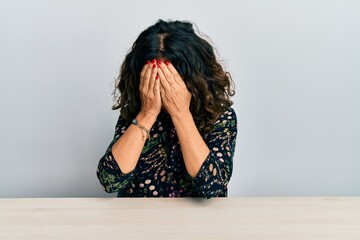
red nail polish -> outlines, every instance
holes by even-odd
[[[163,62],[167,65],[169,64],[169,61],[165,60],[167,61]]]
[[[148,59],[146,62],[146,64],[147,66],[150,62]]]
[[[159,77],[159,76],[157,74],[156,79],[157,81]]]
[[[154,59],[150,62],[154,64],[156,61],[156,59]]]
[[[153,68],[157,67],[156,66],[156,64],[153,64]]]
[[[162,60],[158,60],[158,61],[159,66],[162,62]]]

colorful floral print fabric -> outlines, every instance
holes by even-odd
[[[181,147],[170,115],[162,111],[158,116],[153,126],[150,131],[150,138],[146,140],[145,144],[136,166],[131,172],[124,174],[119,167],[112,153],[112,146],[122,135],[130,124],[126,124],[123,118],[119,116],[115,129],[115,135],[109,146],[99,162],[96,171],[97,176],[103,189],[108,193],[118,192],[117,197],[199,197],[208,199],[212,197],[227,197],[227,186],[232,175],[233,167],[233,159],[236,145],[237,125],[237,117],[233,108],[229,107],[216,121],[213,128],[210,132],[201,135],[210,150],[198,173],[194,178],[189,175],[185,166],[181,151]]]

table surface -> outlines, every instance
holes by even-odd
[[[289,240],[296,239],[307,240],[311,239],[322,240],[342,239],[340,240],[360,239],[360,197],[345,197],[324,196],[320,197],[234,197],[205,199],[197,198],[0,198],[0,239],[10,240],[15,239],[107,239],[207,239],[234,239]]]

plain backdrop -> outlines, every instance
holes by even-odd
[[[50,1],[0,0],[0,7],[0,167],[0,197],[116,197],[116,193],[108,194],[102,188],[96,176],[96,167],[113,137],[119,110],[111,111],[114,83],[125,55],[140,32],[160,19],[169,20],[191,20],[201,32],[209,36],[225,69],[232,74],[235,85],[234,107],[238,118],[238,132],[235,152],[233,173],[229,186],[229,196],[251,196],[360,195],[360,27],[360,1],[301,0],[297,1],[278,0],[220,1],[209,0],[195,1],[76,1],[72,0]]]

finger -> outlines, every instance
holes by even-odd
[[[155,79],[159,76],[158,75],[156,70],[155,77],[156,78],[151,77],[149,83],[149,91],[154,91],[154,86],[156,81],[159,81]],[[156,68],[157,70],[157,67]]]
[[[152,91],[153,91],[153,85],[158,71],[158,67],[157,67],[156,63],[152,65],[151,75],[149,79],[149,89],[147,90]]]
[[[154,91],[155,95],[160,94],[160,90],[161,92],[160,87],[160,80],[159,79],[155,79],[154,87]]]
[[[165,98],[165,90],[162,84],[160,83],[159,85],[160,95],[163,103],[165,101],[164,96]]]
[[[167,81],[165,76],[163,72],[161,66],[158,70],[158,74],[160,79],[160,84],[162,88],[163,86],[164,90],[170,91],[170,85],[168,81]],[[159,64],[162,65],[164,64]]]
[[[151,89],[149,85],[150,82],[153,77],[153,73],[154,69],[156,66],[157,65],[152,63],[152,61],[149,65],[147,70],[145,74],[144,83],[144,88],[145,86],[144,91],[147,93]]]
[[[148,66],[150,62],[151,61],[147,60],[142,69],[140,73],[140,78],[143,77],[144,77],[144,75]]]
[[[150,62],[151,61],[147,60],[140,73],[140,78],[139,89],[141,89],[142,88],[144,84],[143,80],[146,72],[150,64]]]
[[[151,63],[147,64],[147,67],[143,76],[142,82],[143,81],[142,85],[143,91],[147,92],[149,88],[149,79],[151,75],[152,68],[152,64]]]
[[[168,61],[166,61],[164,65],[166,66],[168,71],[172,74],[173,77],[175,82],[180,86],[182,83],[178,81],[181,79],[182,79],[180,75],[173,65],[174,64],[172,64]]]
[[[180,85],[175,81],[174,77],[168,68],[165,63],[160,63],[159,66],[162,71],[165,78],[169,84],[175,84]]]

